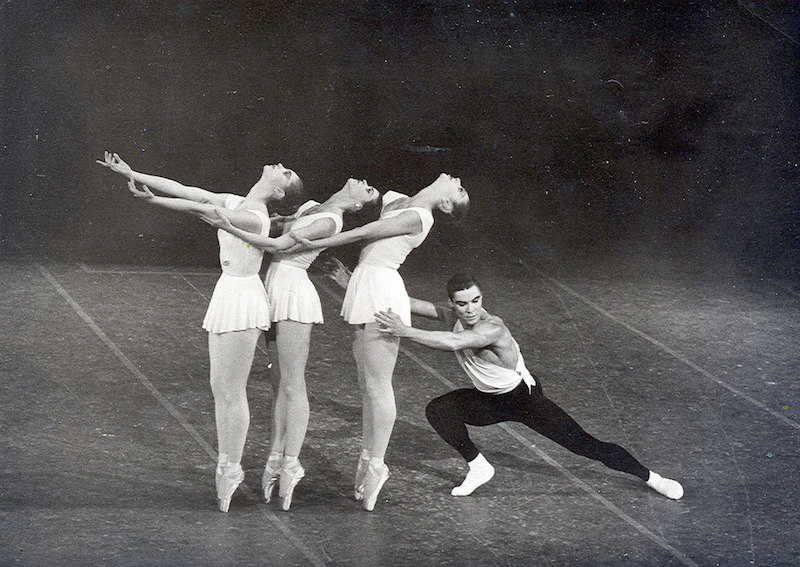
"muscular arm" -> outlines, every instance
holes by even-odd
[[[452,351],[464,349],[480,349],[494,344],[503,337],[503,327],[489,321],[480,323],[471,329],[460,332],[440,331],[431,331],[419,329],[403,324],[398,315],[390,311],[386,312],[382,311],[376,314],[376,320],[381,326],[380,331],[394,336],[408,338],[422,345],[439,350]]]
[[[422,224],[418,215],[411,210],[386,219],[381,219],[336,235],[310,242],[306,240],[301,241],[306,248],[327,248],[340,246],[366,240],[374,240],[408,234],[418,234],[422,229]]]

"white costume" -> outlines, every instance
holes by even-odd
[[[406,196],[390,190],[383,196],[383,208],[380,219],[393,217],[408,211],[414,211],[421,218],[422,228],[420,233],[412,235],[401,235],[377,240],[368,244],[362,249],[357,266],[350,279],[342,306],[341,314],[349,324],[361,324],[375,322],[375,312],[389,309],[398,314],[406,325],[411,325],[410,308],[410,301],[402,279],[397,270],[410,252],[425,240],[433,224],[433,217],[429,209],[417,207],[411,207],[386,211],[386,205],[398,199]]]
[[[266,275],[264,284],[269,298],[271,317],[272,322],[288,320],[304,323],[323,323],[323,316],[319,296],[315,287],[308,277],[307,270],[323,249],[312,249],[294,253],[279,253],[274,256]],[[323,218],[329,218],[335,222],[335,235],[342,230],[342,220],[340,216],[329,212],[319,212],[301,216],[289,226],[284,228],[284,232],[308,226]],[[320,204],[315,201],[308,201],[297,210],[301,213],[309,208]]]
[[[511,337],[517,357],[516,369],[506,368],[486,361],[475,354],[474,350],[470,349],[455,350],[455,354],[460,365],[474,384],[475,388],[482,392],[492,394],[503,394],[513,391],[523,380],[530,388],[535,385],[535,380],[526,367],[517,342]],[[453,331],[460,332],[464,330],[460,321],[456,321]]]
[[[267,295],[259,275],[263,254],[261,250],[225,231],[220,229],[218,235],[220,250],[220,262],[223,272],[215,287],[203,323],[203,328],[211,333],[221,333],[255,328],[266,330],[270,328],[269,306]],[[262,224],[261,235],[269,235],[270,218],[263,211],[247,210],[260,218]],[[225,200],[225,208],[233,210],[243,201],[245,197],[230,194]]]

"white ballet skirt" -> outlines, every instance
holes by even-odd
[[[389,190],[383,197],[384,208],[379,218],[390,218],[407,211],[414,211],[419,215],[423,227],[420,233],[413,235],[402,235],[373,241],[362,249],[358,263],[350,278],[341,311],[343,317],[349,324],[362,324],[375,322],[375,312],[390,309],[399,315],[404,324],[411,325],[410,301],[403,280],[397,270],[410,252],[424,241],[433,225],[433,216],[427,208],[411,207],[386,211],[386,205],[397,199],[406,196]]]
[[[287,320],[312,324],[324,322],[320,299],[316,289],[307,274],[307,269],[323,249],[313,249],[290,254],[279,253],[274,256],[266,275],[264,283],[269,299],[272,322]],[[320,212],[301,216],[283,231],[295,230],[312,224],[322,218],[331,218],[335,224],[335,235],[342,230],[342,220],[340,216],[327,212]],[[305,204],[299,210],[308,208]],[[313,201],[313,205],[319,204]]]
[[[203,323],[203,328],[210,333],[221,333],[251,329],[268,330],[270,326],[269,305],[266,292],[259,276],[263,252],[259,249],[223,230],[218,230],[218,237],[220,248],[220,262],[223,272],[214,289]],[[260,218],[262,223],[261,235],[269,235],[270,218],[261,211],[248,210]],[[229,195],[225,202],[225,208],[232,210],[245,199],[237,195]]]

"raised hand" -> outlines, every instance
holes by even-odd
[[[323,265],[323,271],[324,275],[332,280],[343,289],[347,288],[352,273],[337,257],[330,257]]]
[[[146,185],[142,185],[141,189],[138,188],[133,180],[129,179],[128,183],[128,187],[130,191],[135,197],[149,200],[154,198],[155,196]]]
[[[103,160],[96,160],[96,163],[108,168],[115,172],[125,176],[130,179],[133,175],[133,171],[131,167],[119,157],[119,155],[115,153],[110,153],[105,151]]]

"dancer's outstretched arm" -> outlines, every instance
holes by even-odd
[[[224,206],[228,193],[216,193],[198,187],[186,186],[176,181],[166,178],[135,171],[115,153],[105,152],[104,160],[96,160],[98,164],[108,168],[113,171],[166,195],[191,201],[219,206]]]
[[[471,329],[460,332],[440,331],[429,331],[405,325],[397,314],[389,310],[375,313],[376,319],[380,326],[378,330],[383,333],[395,336],[408,338],[418,343],[431,348],[440,350],[451,351],[466,349],[480,349],[496,343],[502,338],[504,332],[503,327],[490,321],[484,321],[476,325]]]
[[[304,239],[293,231],[289,234],[295,234],[299,247],[307,249],[312,248],[327,248],[340,246],[366,240],[374,240],[402,235],[419,233],[422,229],[422,224],[418,214],[412,211],[408,211],[389,218],[381,219],[372,222],[332,236],[312,241]]]
[[[295,246],[297,240],[288,234],[273,238],[252,231],[242,230],[234,225],[230,216],[234,211],[217,209],[216,217],[204,220],[217,228],[224,230],[262,250],[270,253],[274,253],[285,250]],[[296,230],[295,234],[299,237],[310,241],[329,236],[335,232],[336,226],[333,220],[329,218],[322,218],[316,220],[309,225]]]
[[[128,185],[129,189],[134,196],[154,205],[180,212],[192,214],[211,224],[210,219],[217,218],[221,208],[212,204],[202,203],[182,198],[155,196],[146,184],[139,189],[133,180],[129,178]],[[239,211],[226,209],[224,213],[229,215],[228,219],[232,226],[249,231],[260,231],[262,223],[258,216],[249,211]]]

